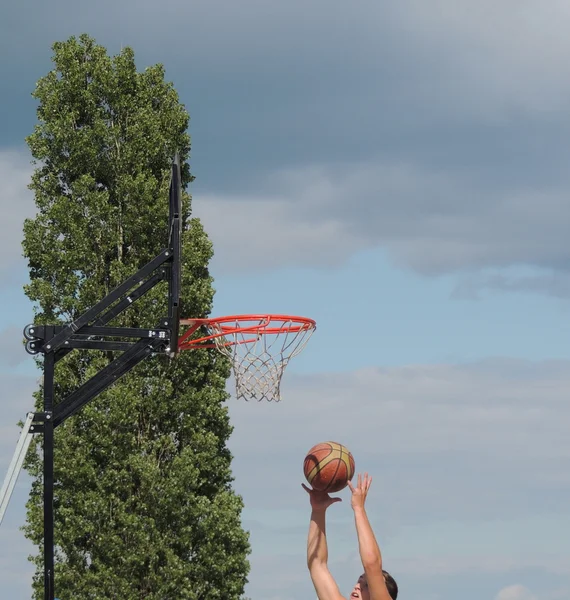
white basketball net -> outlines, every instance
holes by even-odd
[[[215,337],[214,341],[219,351],[231,359],[236,385],[236,394],[238,398],[273,401],[280,401],[280,386],[281,378],[289,361],[303,350],[314,331],[314,327],[285,319],[272,319],[269,323],[265,317],[245,324],[243,320],[221,324],[212,322],[208,327],[212,334],[223,334],[223,336]]]

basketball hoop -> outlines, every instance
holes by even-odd
[[[289,361],[303,350],[316,327],[315,321],[304,317],[284,315],[234,315],[207,319],[182,319],[179,324],[190,327],[179,337],[178,347],[179,351],[202,348],[215,348],[231,359],[236,385],[236,394],[238,398],[274,401],[280,401],[280,386],[281,378]],[[192,337],[201,327],[206,334],[202,336]]]

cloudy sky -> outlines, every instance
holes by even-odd
[[[456,0],[260,1],[101,0],[97,3],[25,0],[2,9],[0,19],[0,199],[2,213],[0,243],[0,373],[4,405],[0,421],[0,465],[3,478],[17,440],[17,422],[31,407],[37,372],[19,344],[21,328],[32,320],[31,307],[21,292],[27,269],[20,255],[21,221],[34,210],[26,185],[31,171],[24,140],[36,123],[31,89],[50,67],[51,43],[86,31],[113,52],[132,45],[140,68],[162,61],[191,115],[194,214],[202,219],[217,249],[212,266],[218,292],[214,313],[285,312],[316,318],[319,327],[306,349],[287,369],[280,405],[231,401],[235,484],[247,503],[243,518],[254,546],[248,595],[255,600],[315,600],[304,561],[309,502],[301,487],[303,454],[315,443],[333,438],[352,449],[358,470],[367,470],[375,478],[367,505],[389,569],[400,583],[402,600],[570,600],[570,174],[570,37],[570,4],[562,0]],[[22,476],[0,532],[0,578],[4,597],[29,599],[29,545],[20,532],[29,482]],[[330,567],[346,595],[361,571],[347,491],[329,511]]]

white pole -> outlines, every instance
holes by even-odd
[[[34,417],[34,413],[28,413],[18,441],[16,449],[11,462],[5,479],[0,492],[0,524],[1,524],[17,480],[28,450],[32,437],[30,430]]]

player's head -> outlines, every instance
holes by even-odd
[[[370,600],[370,596],[367,582],[365,574],[361,574],[351,593],[350,598],[356,600]],[[386,586],[392,600],[396,600],[398,595],[398,587],[396,582],[393,578],[387,571],[383,570],[383,573]]]
[[[392,600],[396,600],[398,593],[398,585],[394,579],[387,571],[383,570],[384,577],[387,588]]]

